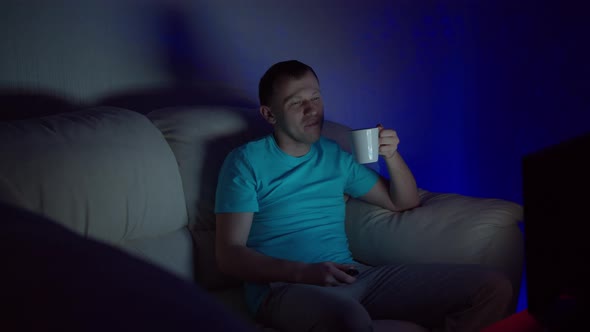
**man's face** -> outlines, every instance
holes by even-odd
[[[276,119],[275,126],[275,131],[280,131],[296,143],[300,143],[311,144],[317,141],[320,137],[324,119],[323,104],[318,81],[312,72],[307,72],[304,76],[298,79],[292,78],[285,78],[276,83],[271,109]]]

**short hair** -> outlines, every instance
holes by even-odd
[[[275,84],[281,79],[286,77],[298,79],[304,76],[307,72],[311,72],[315,76],[319,84],[319,80],[314,70],[308,65],[296,60],[285,61],[276,63],[267,70],[260,80],[259,85],[259,100],[261,105],[269,106],[274,92]]]

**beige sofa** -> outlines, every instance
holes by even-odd
[[[213,208],[218,171],[225,156],[234,147],[268,132],[269,128],[257,125],[253,110],[209,106],[205,107],[180,107],[156,110],[145,115],[125,109],[102,107],[32,119],[0,123],[0,200],[43,214],[79,233],[111,244],[157,265],[186,280],[194,281],[214,294],[239,316],[251,322],[243,301],[240,281],[221,274],[216,268],[213,253],[215,228]],[[510,277],[516,290],[520,287],[523,254],[522,236],[516,222],[522,218],[521,206],[503,200],[466,197],[454,194],[441,194],[420,190],[422,207],[402,213],[394,213],[351,198],[347,204],[346,226],[352,252],[358,260],[371,264],[411,262],[436,262],[479,263],[499,268]],[[335,140],[348,150],[347,127],[328,121],[323,134]]]

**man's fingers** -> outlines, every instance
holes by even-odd
[[[390,147],[397,148],[397,147],[399,144],[399,140],[397,139],[380,139],[379,142],[379,148]]]
[[[356,278],[349,275],[345,272],[341,270],[336,270],[334,273],[334,277],[339,281],[348,284],[354,283],[356,280]]]
[[[345,271],[353,267],[353,265],[349,264],[345,264],[333,263],[334,266],[340,270]]]
[[[330,275],[329,275],[326,280],[326,286],[338,286],[342,284],[332,275],[334,274]]]
[[[379,140],[380,145],[392,145],[397,144],[399,143],[399,139],[396,137],[381,137]]]
[[[354,267],[350,265],[335,264],[336,269],[333,269],[332,273],[336,280],[342,282],[349,284],[350,284],[356,281],[356,280],[357,279],[344,272]]]
[[[395,137],[397,136],[397,132],[395,130],[389,129],[382,129],[379,134],[379,137]]]
[[[394,147],[390,146],[380,146],[379,148],[379,152],[381,153],[385,153],[392,152],[396,150]]]

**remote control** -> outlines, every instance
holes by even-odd
[[[351,276],[355,276],[359,274],[359,271],[356,269],[354,268],[350,268],[345,272]]]

